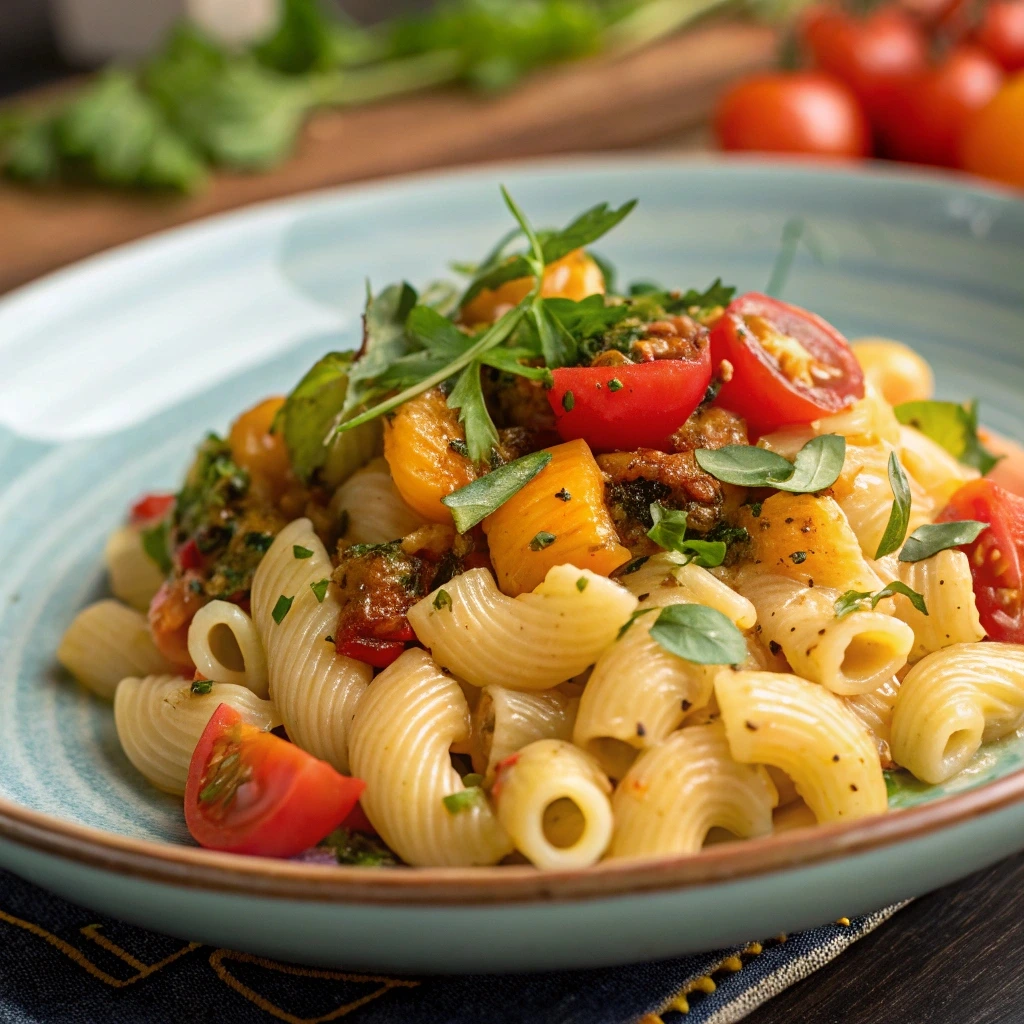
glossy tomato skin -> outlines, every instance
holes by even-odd
[[[174,505],[175,495],[167,493],[149,493],[140,498],[130,507],[130,525],[143,527],[155,523],[164,518]]]
[[[556,419],[556,428],[562,440],[584,439],[594,452],[637,449],[642,447],[672,451],[670,437],[689,417],[701,402],[711,381],[712,367],[710,346],[704,342],[696,359],[664,359],[618,366],[566,367],[553,370],[554,385],[548,392],[548,399]]]
[[[960,163],[962,168],[980,176],[1019,187],[1024,187],[1024,112],[1024,72],[1019,72],[1008,80],[991,102],[975,115],[966,130],[961,144]]]
[[[270,857],[292,857],[322,840],[352,812],[365,786],[361,780],[347,777],[287,741],[244,722],[238,712],[227,705],[220,705],[208,724],[193,755],[185,793],[185,819],[190,832],[201,846],[219,851]],[[207,770],[212,757],[218,756],[223,765],[225,754],[237,754],[238,783],[221,787],[217,797],[203,798],[219,775]]]
[[[991,0],[985,6],[983,15],[975,39],[1008,72],[1024,71],[1024,0]]]
[[[927,70],[910,75],[892,87],[891,99],[880,119],[879,127],[888,155],[904,161],[953,167],[958,165],[962,141],[973,116],[988,104],[999,91],[1004,79],[1003,70],[993,58],[978,46],[962,45],[954,48],[941,63]]]
[[[831,325],[813,313],[758,293],[749,293],[734,300],[713,329],[711,336],[712,359],[717,366],[723,359],[732,365],[732,376],[721,388],[715,403],[745,418],[751,436],[759,436],[789,424],[807,423],[842,410],[864,395],[863,373],[845,338]],[[816,363],[821,373],[808,384],[784,372],[780,360],[766,349],[752,327],[755,323],[759,327],[765,324],[798,343]]]
[[[927,69],[928,44],[922,28],[908,13],[893,7],[884,7],[861,19],[834,8],[814,8],[803,20],[801,35],[816,67],[845,83],[860,100],[872,122],[882,114],[890,100],[889,91],[894,82],[907,75]]]
[[[991,524],[975,541],[960,548],[967,554],[973,578],[975,598],[982,626],[991,640],[1019,643],[1024,642],[1024,602],[1022,598],[1022,560],[1024,556],[1024,499],[983,478],[968,483],[955,493],[936,521],[943,522],[971,519]]]
[[[870,126],[856,96],[838,80],[813,72],[780,72],[753,76],[738,83],[725,93],[715,114],[715,131],[721,149],[805,154],[839,158],[861,158],[871,154]]]

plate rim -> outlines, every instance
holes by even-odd
[[[760,838],[718,845],[698,853],[603,862],[589,868],[554,871],[525,866],[442,868],[401,868],[382,871],[352,866],[312,864],[214,852],[195,847],[128,837],[39,812],[0,796],[0,839],[72,863],[139,880],[187,888],[258,897],[338,904],[450,906],[560,902],[655,893],[751,879],[897,845],[1001,811],[1024,801],[1024,768],[975,788],[914,807],[846,823],[810,826]],[[0,317],[15,315],[39,296],[84,276],[117,267],[123,261],[154,255],[183,236],[230,230],[233,224],[271,217],[285,209],[313,205],[333,196],[347,199],[376,198],[432,182],[455,182],[497,172],[628,170],[674,167],[682,171],[719,165],[762,172],[906,185],[1000,200],[1024,210],[1024,198],[1012,188],[966,175],[873,162],[854,166],[800,159],[664,152],[641,154],[586,154],[495,161],[415,172],[362,183],[328,187],[262,201],[155,232],[52,271],[0,296]]]

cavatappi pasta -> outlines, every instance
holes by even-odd
[[[756,842],[775,833],[886,813],[888,787],[907,773],[935,785],[968,768],[981,747],[1024,724],[1024,552],[1009,547],[1024,525],[1024,503],[982,475],[991,466],[973,406],[931,400],[932,372],[912,349],[881,337],[849,345],[833,327],[803,310],[716,284],[705,293],[646,288],[611,296],[597,261],[577,247],[534,276],[510,279],[500,251],[464,289],[389,287],[368,299],[360,354],[326,353],[287,396],[262,400],[201,444],[178,494],[145,496],[104,551],[112,596],[82,609],[66,629],[56,659],[92,693],[113,700],[117,736],[128,759],[153,786],[184,796],[190,833],[210,848],[287,857],[317,844],[343,864],[465,867],[528,862],[542,869],[583,869],[604,859],[694,854],[725,839]],[[626,212],[595,208],[585,221],[598,235]],[[573,235],[544,235],[560,251]]]

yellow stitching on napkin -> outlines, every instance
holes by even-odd
[[[835,921],[836,924],[845,927],[849,927],[851,923],[849,917],[841,917]]]
[[[691,1008],[687,997],[695,993],[712,994],[717,988],[713,975],[725,973],[738,973],[744,965],[743,957],[751,959],[761,954],[764,948],[761,943],[751,942],[739,954],[726,957],[711,969],[708,974],[691,980],[678,991],[661,1009],[661,1014],[673,1009],[682,1014],[688,1014]]]
[[[227,949],[217,949],[210,955],[209,962],[220,980],[259,1008],[288,1024],[325,1024],[338,1019],[381,996],[393,988],[416,988],[421,982],[370,975],[358,975],[299,967]],[[320,1017],[304,1018],[292,1014],[271,1002],[236,978],[223,964],[226,959],[255,964],[269,970],[294,976],[361,983],[380,983],[381,987],[365,996],[339,1007],[330,1013]]]
[[[200,943],[191,943],[155,964],[146,966],[105,938],[94,934],[99,925],[87,926],[80,931],[88,938],[112,952],[125,962],[136,968],[138,973],[126,979],[119,979],[102,970],[72,945],[40,926],[0,911],[0,920],[25,930],[35,935],[57,949],[96,979],[113,988],[123,988],[149,976],[185,954],[197,948]]]

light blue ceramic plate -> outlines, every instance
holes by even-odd
[[[1024,846],[1024,742],[1015,737],[984,753],[955,788],[901,792],[901,809],[885,818],[711,848],[699,856],[557,874],[523,868],[373,872],[226,857],[188,846],[178,802],[150,790],[118,751],[110,710],[56,671],[52,652],[76,609],[104,592],[99,558],[105,536],[140,491],[174,487],[198,438],[265,394],[286,390],[325,349],[355,345],[366,278],[378,286],[404,276],[416,284],[445,273],[448,258],[478,256],[509,224],[497,188],[503,181],[537,224],[559,224],[592,202],[640,197],[639,209],[599,247],[629,276],[700,287],[719,275],[744,290],[764,288],[788,218],[804,217],[820,253],[799,252],[784,297],[821,313],[850,335],[885,334],[917,345],[936,368],[941,396],[981,396],[986,423],[1011,437],[1024,438],[1024,202],[948,178],[736,163],[628,159],[548,163],[471,171],[318,194],[231,214],[102,255],[0,301],[0,864],[93,908],[180,936],[308,963],[405,970],[515,970],[625,962],[732,943],[868,911],[950,881]]]

